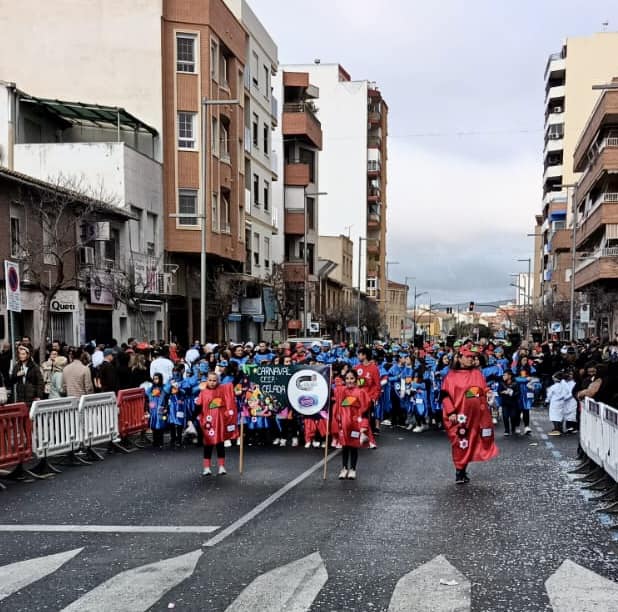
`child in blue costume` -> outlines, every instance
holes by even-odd
[[[384,361],[379,365],[379,369],[381,390],[379,401],[377,402],[374,413],[377,420],[381,421],[381,424],[388,426],[392,425],[391,416],[392,407],[391,402],[391,392],[389,380],[389,373],[393,366],[392,362],[388,361]]]
[[[429,404],[426,384],[421,375],[417,374],[414,378],[411,385],[412,391],[412,400],[413,412],[416,425],[412,430],[415,433],[419,433],[425,431],[430,428],[427,424],[427,419],[429,408]]]
[[[166,397],[163,386],[163,378],[161,373],[154,373],[152,384],[146,392],[149,414],[149,426],[152,432],[154,448],[163,448],[164,432],[167,425],[167,414]]]
[[[515,379],[519,386],[520,390],[520,407],[522,412],[524,427],[524,434],[531,435],[530,420],[530,410],[532,409],[534,401],[534,390],[530,387],[532,379],[531,375],[534,373],[534,369],[528,362],[527,357],[522,357],[515,372]]]
[[[170,440],[170,448],[180,448],[182,445],[182,438],[183,432],[191,416],[191,408],[187,399],[187,395],[190,394],[190,388],[185,384],[184,371],[184,366],[178,363],[173,370],[172,377],[164,387],[164,392],[168,402],[168,421],[170,428],[171,439]]]

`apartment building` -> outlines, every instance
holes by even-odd
[[[581,174],[574,198],[576,209],[576,234],[577,258],[574,281],[576,290],[584,294],[581,301],[590,305],[590,315],[579,321],[579,335],[597,334],[608,336],[618,330],[618,109],[618,76],[602,93],[584,128],[575,150],[574,170]]]
[[[389,280],[388,287],[386,309],[386,322],[389,338],[404,341],[407,325],[407,303],[409,287],[405,284],[399,283]]]
[[[286,332],[297,335],[304,329],[306,334],[311,330],[312,315],[316,310],[318,259],[318,226],[321,191],[319,172],[319,153],[322,149],[323,134],[315,103],[320,91],[311,81],[308,72],[286,70],[283,66],[273,80],[275,95],[283,101],[282,120],[275,133],[274,147],[279,160],[278,176],[283,177],[274,191],[274,204],[283,220],[283,231],[276,238],[279,243],[278,247],[283,253],[283,272],[285,287]]]
[[[50,210],[66,197],[65,191],[75,193],[77,199],[91,199],[107,205],[108,218],[97,215],[97,224],[90,226],[91,238],[76,235],[67,247],[75,260],[70,266],[78,265],[80,279],[67,273],[66,282],[72,293],[65,295],[66,310],[50,314],[53,336],[70,344],[92,341],[107,342],[116,337],[160,338],[164,336],[166,303],[174,291],[173,276],[164,261],[162,227],[163,205],[162,165],[153,157],[158,139],[157,131],[123,109],[90,103],[78,103],[33,96],[17,88],[16,84],[0,82],[0,164],[19,174],[19,181],[26,185],[31,178],[46,194],[54,186],[64,195],[55,202],[49,202]],[[37,212],[23,203],[10,207],[5,224],[11,226],[11,242],[15,247],[26,230],[26,221]],[[39,339],[41,335],[37,317],[25,314],[20,319],[23,332]],[[12,249],[11,256],[18,258],[25,274],[29,269],[29,254],[23,249]],[[49,274],[64,274],[50,252],[44,263]],[[33,312],[43,307],[42,294],[33,291],[29,303]],[[70,312],[80,319],[77,329],[70,320]]]
[[[232,331],[230,336],[258,341],[265,333],[275,331],[276,326],[266,318],[263,299],[264,283],[272,276],[273,262],[281,261],[283,253],[276,250],[278,242],[272,239],[280,232],[278,211],[273,204],[273,182],[278,180],[277,156],[273,148],[273,131],[278,122],[279,108],[277,97],[273,93],[272,77],[278,72],[278,50],[276,44],[245,0],[225,0],[228,6],[247,31],[244,78],[244,132],[245,230],[246,259],[243,271],[247,278],[243,297],[239,300],[237,311],[231,314],[231,319],[237,319],[236,337]]]
[[[531,285],[539,285],[538,295],[546,312],[559,311],[570,298],[570,278],[572,266],[568,257],[569,239],[572,217],[572,196],[575,183],[580,179],[581,173],[573,166],[573,159],[580,134],[599,96],[599,92],[594,90],[592,86],[608,82],[618,71],[618,32],[604,32],[585,37],[567,38],[560,51],[549,56],[545,69],[545,93],[544,108],[545,120],[543,184],[541,222],[535,233],[541,233],[542,239],[535,247],[540,251],[536,257],[535,278]]]
[[[328,194],[320,211],[320,234],[336,236],[343,233],[350,235],[354,245],[353,285],[373,299],[380,300],[382,313],[385,314],[386,294],[386,205],[387,161],[387,122],[388,108],[377,85],[367,80],[353,80],[348,72],[339,64],[323,64],[316,60],[313,64],[290,66],[285,69],[307,71],[312,82],[319,88],[320,96],[316,101],[324,131],[324,149],[319,160],[320,188]]]
[[[164,162],[163,185],[166,264],[175,276],[176,295],[169,299],[170,336],[185,342],[197,336],[201,326],[201,282],[207,285],[206,316],[208,338],[222,338],[229,333],[224,323],[241,294],[236,282],[226,282],[227,275],[241,275],[246,261],[244,114],[247,31],[223,0],[136,0],[130,3],[120,0],[92,0],[84,4],[68,0],[46,3],[27,0],[0,14],[0,79],[16,82],[34,96],[67,100],[85,100],[120,109],[128,109],[157,132],[158,140],[154,144],[154,158]],[[206,223],[207,278],[202,278],[200,267],[202,223]],[[23,41],[37,39],[37,44],[25,45]]]

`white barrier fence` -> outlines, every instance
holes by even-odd
[[[30,417],[33,423],[33,454],[40,459],[71,453],[83,448],[89,448],[102,443],[115,441],[119,436],[118,408],[115,394],[111,392],[83,396],[78,400],[75,396],[56,399],[40,400],[33,402],[30,412]]]
[[[580,435],[580,444],[585,453],[590,459],[603,468],[611,478],[618,482],[618,409],[596,401],[586,398],[581,410]]]

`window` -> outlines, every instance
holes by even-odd
[[[10,235],[11,257],[21,257],[23,253],[20,244],[20,219],[15,217],[10,217]]]
[[[270,189],[270,184],[268,180],[264,180],[263,187],[263,201],[264,211],[269,211],[269,205],[270,197],[269,199]]]
[[[269,90],[270,70],[268,66],[264,64],[263,68],[264,78],[264,96],[268,99],[269,94]]]
[[[228,72],[229,66],[229,59],[223,52],[220,54],[219,73],[219,78],[220,76],[219,82],[222,87],[229,88]]]
[[[229,123],[226,118],[222,117],[220,127],[220,144],[221,158],[225,160],[230,161],[229,143]]]
[[[155,256],[157,237],[158,215],[153,213],[147,212],[146,235],[146,251],[149,256]]]
[[[120,244],[120,231],[115,228],[111,228],[110,233],[110,239],[104,242],[104,247],[105,259],[112,263],[116,263],[118,260]]]
[[[141,252],[142,248],[141,240],[142,230],[141,224],[142,214],[142,209],[132,206],[130,208],[131,214],[138,218],[130,220],[129,225],[129,238],[130,242],[129,247],[132,252]]]
[[[264,155],[268,157],[270,149],[269,144],[269,138],[270,128],[266,122],[263,126],[263,147]]]
[[[219,209],[218,194],[215,192],[213,192],[212,197],[212,214],[211,212],[212,220],[212,231],[217,232],[219,231]]]
[[[210,67],[211,79],[218,81],[218,46],[216,41],[211,40],[210,47]]]
[[[264,267],[268,269],[270,268],[270,238],[268,237],[264,237],[264,258],[263,256],[264,263]]]
[[[253,176],[253,205],[257,207],[260,205],[259,196],[259,176],[255,173]]]
[[[179,189],[178,212],[180,216],[178,219],[178,225],[188,225],[193,226],[198,225],[198,221],[197,216],[192,216],[197,214],[197,190],[189,189]]]
[[[256,113],[253,113],[252,130],[252,137],[253,145],[256,147],[260,146],[259,145],[259,137],[258,133],[259,127],[259,122],[258,117]]]
[[[259,84],[258,78],[259,70],[259,61],[257,53],[253,52],[252,54],[251,69],[251,75],[253,84],[257,87]]]
[[[259,251],[260,249],[260,237],[258,233],[254,233],[253,236],[253,249],[254,265],[259,267],[260,263]]]
[[[307,224],[307,230],[315,230],[315,199],[312,197],[307,197],[306,200]]]
[[[183,34],[177,34],[176,39],[177,65],[177,71],[179,72],[196,73],[195,48],[196,39],[195,35]]]
[[[219,156],[219,129],[218,120],[216,117],[212,117],[211,128],[211,147],[212,155]]]
[[[220,218],[220,230],[222,233],[231,234],[230,204],[230,195],[229,191],[222,190],[221,193]]]
[[[178,112],[178,148],[183,149],[195,149],[196,145],[195,136],[195,113],[183,112]]]

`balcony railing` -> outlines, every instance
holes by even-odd
[[[315,117],[316,115],[315,108],[312,103],[306,102],[295,102],[293,103],[284,103],[283,108],[283,112],[288,113],[295,113],[306,112],[311,114]]]
[[[368,172],[372,173],[375,172],[380,172],[381,168],[381,164],[380,161],[374,160],[368,160]]]
[[[608,248],[603,248],[601,251],[601,257],[618,257],[618,247],[606,247]]]
[[[371,148],[380,148],[381,146],[382,140],[380,136],[372,136],[368,137],[368,147]]]

